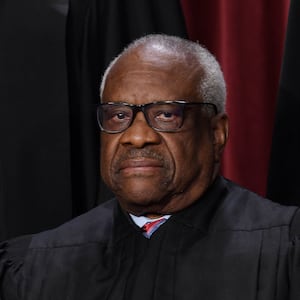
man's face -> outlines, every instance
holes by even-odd
[[[146,214],[150,216],[176,212],[190,205],[200,197],[211,183],[216,175],[216,166],[223,145],[216,145],[215,126],[205,110],[198,108],[186,111],[183,125],[178,132],[159,132],[149,127],[142,112],[138,112],[132,125],[124,132],[112,134],[101,132],[101,173],[104,181],[117,197],[124,210],[137,215]],[[185,100],[191,102],[202,102],[196,95],[195,86],[201,75],[201,69],[187,66],[173,56],[142,51],[136,51],[119,60],[110,73],[103,93],[102,102],[126,102],[132,104],[144,104],[164,100]]]

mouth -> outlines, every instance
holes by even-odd
[[[120,166],[119,167],[119,172],[121,172],[128,175],[140,175],[144,174],[144,175],[148,174],[149,175],[156,172],[162,168],[163,168],[163,164],[162,162],[157,160],[158,159],[142,158],[135,159],[137,158],[133,159],[129,159],[121,162]]]

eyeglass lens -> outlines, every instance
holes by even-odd
[[[135,105],[108,103],[110,104],[104,104],[99,107],[98,115],[98,119],[100,126],[104,131],[111,132],[120,132],[126,130],[132,123],[138,111],[143,111],[148,125],[157,130],[162,131],[175,131],[179,129],[182,125],[183,119],[183,112],[184,104],[178,103],[152,103],[140,106],[133,106]]]

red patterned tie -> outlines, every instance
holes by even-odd
[[[166,220],[165,218],[161,218],[161,219],[156,220],[152,222],[151,221],[146,223],[142,226],[143,234],[145,237],[150,238],[151,236]]]

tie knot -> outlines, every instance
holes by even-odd
[[[145,237],[150,238],[151,236],[166,220],[165,218],[163,218],[153,221],[152,221],[145,223],[142,227],[143,233]]]

